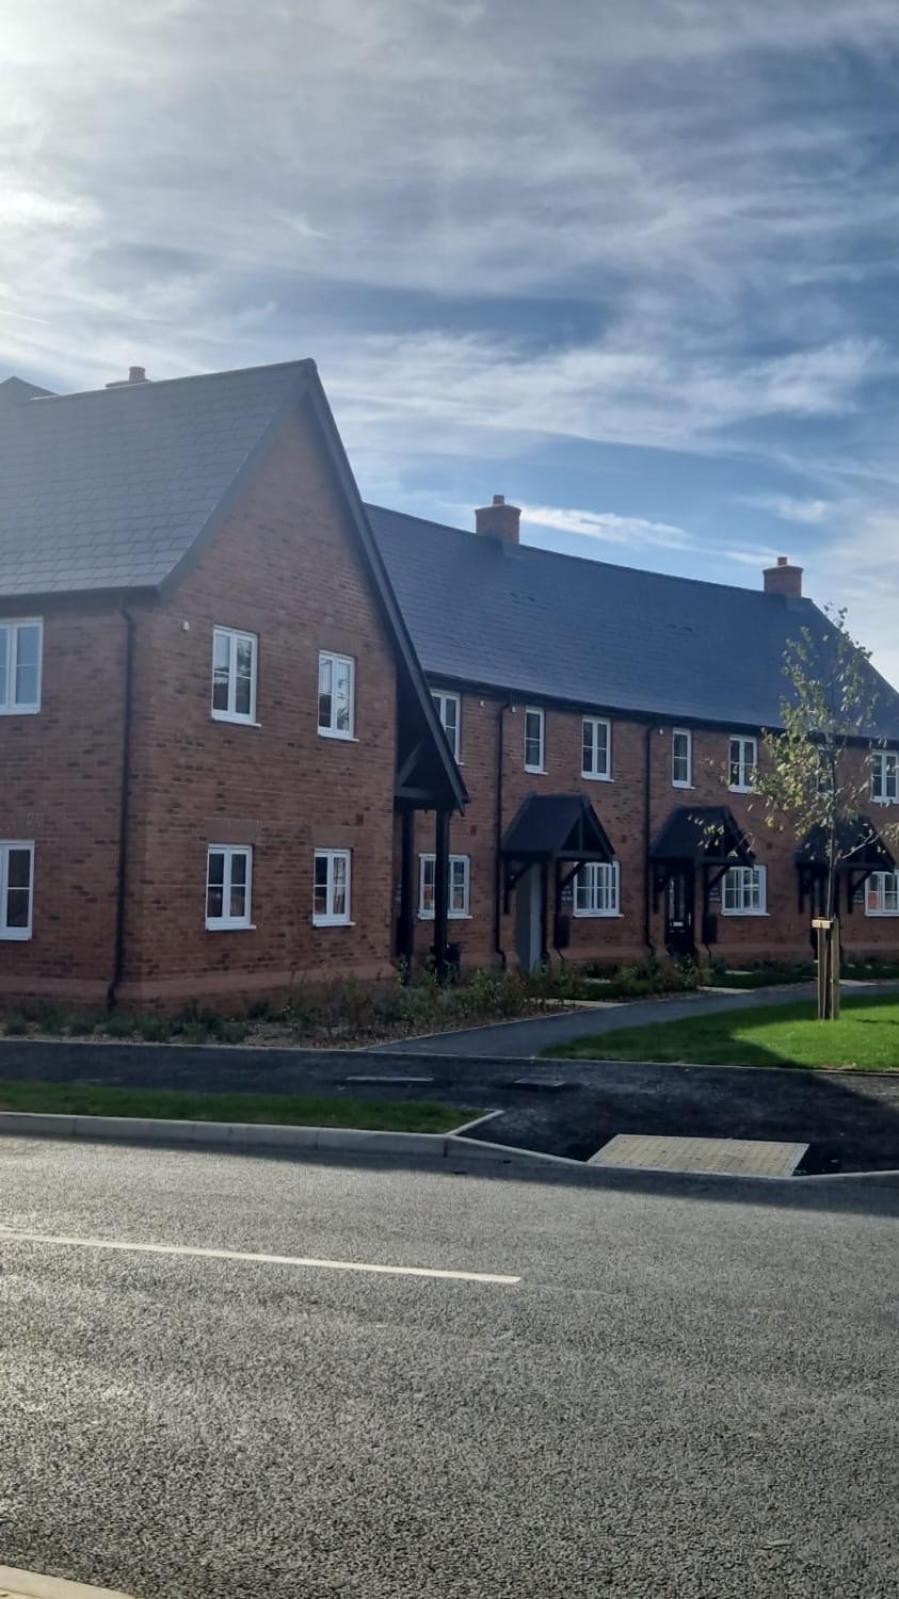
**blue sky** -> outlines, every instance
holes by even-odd
[[[899,267],[899,34],[894,0],[555,0],[553,6],[509,0],[155,0],[114,8],[105,0],[0,0],[0,237],[0,368],[58,389],[95,387],[140,362],[154,378],[310,355],[316,357],[364,494],[386,504],[470,526],[472,507],[499,491],[525,508],[524,538],[559,550],[753,586],[763,564],[781,552],[804,564],[813,597],[843,605],[882,669],[899,681],[899,347],[896,292]]]

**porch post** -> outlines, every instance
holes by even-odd
[[[406,963],[406,981],[409,980],[414,952],[415,897],[414,850],[415,812],[411,807],[404,807],[401,814],[401,879],[398,953]]]
[[[434,957],[437,976],[441,980],[445,977],[447,966],[447,935],[449,848],[449,812],[439,809],[436,816],[435,845],[434,919]]]

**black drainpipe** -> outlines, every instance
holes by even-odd
[[[648,722],[645,729],[644,771],[644,942],[650,956],[654,956],[654,947],[651,935],[651,919],[650,904],[652,873],[650,858],[651,834],[651,756],[653,728]]]
[[[134,620],[132,614],[123,608],[122,615],[125,626],[125,671],[123,713],[121,781],[114,959],[113,975],[107,993],[107,1008],[113,1010],[117,1001],[117,991],[124,975],[129,827],[129,806],[131,779],[134,655]]]
[[[504,726],[505,712],[511,708],[512,701],[508,699],[500,703],[497,718],[496,795],[495,836],[495,894],[494,917],[494,949],[503,971],[507,970],[507,957],[501,942],[501,923],[503,892],[503,867],[501,849],[503,825],[503,780]]]

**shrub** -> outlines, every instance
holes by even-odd
[[[3,1027],[4,1035],[10,1037],[27,1035],[28,1029],[28,1023],[24,1013],[13,1011],[8,1013],[3,1020]]]

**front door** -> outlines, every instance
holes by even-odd
[[[524,971],[531,972],[539,968],[542,956],[542,871],[540,865],[532,865],[519,880],[516,889],[516,951],[519,963]]]
[[[694,873],[692,867],[685,866],[673,869],[668,881],[666,895],[666,929],[665,940],[667,949],[672,956],[682,958],[695,955],[694,928]]]

